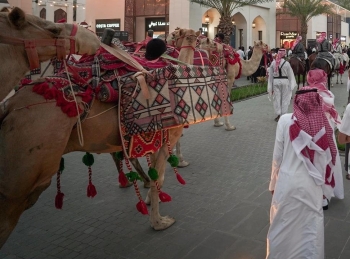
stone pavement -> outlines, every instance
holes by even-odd
[[[212,121],[192,126],[184,131],[182,142],[184,156],[191,164],[188,168],[179,169],[180,173],[187,182],[185,186],[178,184],[170,167],[167,168],[164,190],[172,196],[172,202],[160,205],[161,214],[174,216],[177,221],[172,227],[164,231],[155,231],[150,228],[148,218],[138,213],[135,207],[137,200],[134,189],[118,189],[117,171],[109,154],[96,155],[93,167],[93,181],[99,194],[93,199],[86,198],[86,188],[88,180],[87,168],[81,161],[83,153],[75,152],[65,156],[66,165],[61,181],[65,198],[62,210],[55,210],[54,203],[56,191],[54,179],[48,190],[43,193],[34,207],[24,213],[14,231],[0,253],[0,258],[69,259],[69,258],[94,259],[264,259],[266,250],[266,236],[269,225],[269,214],[271,195],[268,189],[276,125],[272,105],[266,95],[235,103],[234,115],[230,119],[238,129],[229,133],[222,128],[215,128]],[[350,181],[344,180],[345,200],[331,200],[329,211],[325,211],[325,246],[327,259],[335,258],[350,259]],[[343,113],[347,101],[346,84],[331,88],[336,96],[336,103],[339,113]],[[245,77],[237,81],[240,86],[249,82]],[[142,196],[146,195],[147,190],[141,188]],[[146,162],[142,160],[144,167]]]

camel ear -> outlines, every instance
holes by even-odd
[[[26,24],[26,20],[24,11],[21,9],[17,7],[15,7],[9,14],[9,16],[8,16],[11,23],[18,29],[19,29],[25,25]]]
[[[254,46],[256,46],[257,45],[255,40],[254,42]]]
[[[197,37],[201,34],[200,30],[199,32],[198,30],[195,34]]]
[[[179,35],[182,36],[184,33],[184,29],[180,29],[179,31]]]

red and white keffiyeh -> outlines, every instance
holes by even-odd
[[[321,35],[315,40],[319,43],[322,43],[326,37],[326,32],[322,32]]]
[[[294,50],[295,46],[302,40],[302,36],[299,35],[299,37],[298,35],[294,43],[293,44],[292,48],[290,49]]]
[[[293,117],[294,122],[289,129],[290,139],[298,157],[303,161],[310,174],[314,179],[317,185],[321,185],[326,184],[334,187],[335,183],[333,174],[337,151],[333,138],[333,131],[328,121],[322,108],[322,101],[320,95],[313,89],[309,87],[303,87],[300,92],[306,91],[305,93],[297,94],[295,95],[293,108],[294,108]]]
[[[328,77],[324,70],[320,69],[313,69],[308,72],[307,76],[307,80],[309,87],[316,88],[319,93],[324,93],[330,97],[331,98],[333,98],[333,96],[330,92],[326,87]],[[323,111],[329,114],[336,124],[340,124],[341,120],[339,115],[333,104],[330,104],[324,101],[323,101],[322,105]]]
[[[275,73],[278,73],[279,66],[282,58],[286,55],[286,50],[284,49],[279,49],[277,55],[276,60],[276,64],[274,70]]]

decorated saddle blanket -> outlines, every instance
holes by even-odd
[[[120,124],[124,148],[129,157],[136,157],[149,152],[143,147],[149,143],[155,143],[154,139],[158,137],[158,142],[164,138],[163,130],[168,129],[182,125],[187,125],[207,121],[218,117],[231,115],[233,109],[227,89],[227,82],[226,73],[224,69],[220,67],[173,65],[151,71],[151,76],[146,77],[151,98],[146,100],[140,87],[130,76],[120,77],[118,83],[120,91]]]

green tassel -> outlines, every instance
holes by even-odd
[[[167,160],[170,164],[172,168],[173,167],[177,167],[179,163],[179,160],[177,156],[172,154],[172,156],[171,154]]]
[[[62,174],[62,172],[65,168],[64,165],[64,159],[65,158],[61,157],[59,168],[59,170]]]
[[[154,168],[150,167],[148,171],[148,174],[151,179],[152,180],[154,181],[158,179],[159,176],[157,170]]]
[[[86,153],[85,155],[84,155],[82,160],[85,165],[88,166],[92,166],[94,163],[94,159],[93,155],[87,152]]]
[[[123,151],[118,151],[120,152],[115,152],[114,155],[117,160],[123,160],[124,158]]]
[[[131,171],[130,172],[125,174],[125,175],[128,179],[131,183],[132,182],[136,180],[138,180],[142,181],[142,179],[137,172]]]

